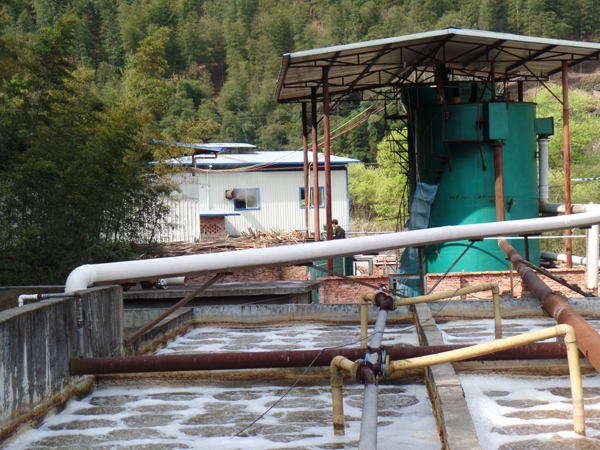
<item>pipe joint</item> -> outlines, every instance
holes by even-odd
[[[376,375],[379,370],[379,364],[375,365],[368,361],[361,360],[357,367],[354,378],[359,383],[365,385],[377,385]]]
[[[391,311],[395,310],[395,301],[393,297],[385,294],[381,292],[376,295],[374,301],[375,305],[381,309],[379,310]]]

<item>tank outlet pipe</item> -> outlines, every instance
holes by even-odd
[[[81,294],[77,293],[76,292],[77,315],[78,340],[79,358],[84,358],[85,356],[84,325],[85,327],[85,316]]]
[[[228,252],[180,256],[133,261],[128,261],[80,266],[72,271],[66,280],[65,292],[72,292],[88,288],[97,283],[122,283],[142,280],[235,271],[268,266],[303,264],[319,260],[390,249],[427,245],[451,241],[480,239],[490,237],[529,234],[578,227],[586,227],[600,222],[600,211],[569,216],[548,217],[499,222],[495,222],[414,230],[388,234],[314,243],[296,244],[283,247],[274,247],[244,250],[237,252]]]
[[[365,385],[359,444],[359,450],[376,450],[377,446],[377,397],[378,391],[376,375],[379,371],[379,364],[374,365],[367,361],[360,359],[353,362],[342,356],[337,356],[331,361],[330,368],[330,378],[332,389],[332,398],[334,422],[334,435],[345,435],[345,428],[343,408],[343,371],[348,372],[358,382]]]
[[[181,277],[163,278],[157,280],[157,285],[166,288],[169,286],[178,286],[187,285],[188,283],[188,277],[182,276]]]
[[[549,149],[549,145],[550,139],[546,137],[538,137],[539,155],[539,198],[540,204],[548,202],[549,198],[549,179],[548,175],[549,171],[548,161]]]
[[[453,298],[453,297],[491,290],[492,291],[495,333],[495,338],[498,339],[502,338],[501,312],[500,303],[500,297],[498,284],[494,282],[489,282],[478,285],[470,286],[449,291],[408,298],[396,299],[395,304],[396,307],[401,306],[412,305],[420,303],[426,303],[432,301],[436,301]]]
[[[362,361],[357,370],[357,381],[364,384],[363,404],[359,442],[358,450],[377,450],[377,433],[378,411],[378,385],[375,371],[378,372],[378,368],[373,368],[367,362]]]
[[[345,435],[345,427],[343,407],[343,370],[355,376],[356,370],[361,360],[352,361],[342,356],[336,356],[331,360],[330,367],[330,379],[332,390],[333,419],[334,435],[341,436]]]
[[[386,360],[386,369],[390,374],[395,371],[420,368],[440,364],[449,363],[487,354],[542,340],[560,336],[565,336],[570,377],[574,416],[574,430],[577,434],[585,435],[585,428],[583,402],[583,391],[579,358],[579,351],[577,345],[577,336],[574,328],[566,324],[560,324],[553,327],[534,331],[461,349],[433,355],[391,362]]]
[[[20,307],[24,306],[25,301],[37,300],[37,301],[46,299],[55,298],[65,298],[74,297],[76,298],[81,295],[77,293],[65,294],[67,293],[40,293],[36,294],[23,294],[18,297],[18,306]]]
[[[542,307],[560,324],[567,324],[571,326],[576,330],[578,338],[578,345],[581,352],[590,362],[594,366],[596,370],[600,372],[600,334],[582,317],[571,307],[566,299],[562,296],[554,293],[550,287],[540,280],[534,270],[521,262],[521,257],[515,249],[505,240],[501,240],[499,244],[517,270],[523,281],[530,289],[540,302]]]
[[[330,365],[333,358],[340,355],[352,361],[365,357],[365,349],[358,347],[344,349],[265,351],[255,352],[198,353],[175,355],[152,355],[113,357],[72,358],[70,362],[71,373],[75,375],[86,375],[146,373],[192,371],[231,370],[286,368],[305,368],[312,363],[312,367],[325,367]],[[470,360],[477,361],[518,360],[526,359],[533,360],[560,359],[565,357],[565,347],[563,342],[545,342],[522,346],[488,355],[481,356]],[[467,347],[467,345],[455,345],[403,347],[391,347],[386,349],[386,353],[393,359],[403,359],[434,354]]]

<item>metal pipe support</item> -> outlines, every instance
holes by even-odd
[[[396,307],[441,300],[463,295],[490,290],[492,291],[494,316],[495,334],[496,339],[502,338],[501,314],[499,288],[497,283],[493,282],[489,282],[478,285],[461,288],[454,290],[420,296],[416,297],[398,299],[394,302]]]
[[[571,325],[560,324],[553,327],[526,333],[520,335],[476,345],[466,348],[438,354],[398,361],[386,361],[388,374],[401,370],[414,369],[452,362],[461,361],[470,357],[475,357],[525,344],[543,340],[559,336],[566,335],[567,355],[569,362],[570,376],[574,414],[574,432],[585,436],[585,430],[583,404],[583,392],[579,360],[579,353],[576,349],[577,341],[575,330]]]

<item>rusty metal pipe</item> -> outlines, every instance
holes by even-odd
[[[309,169],[308,152],[308,129],[307,106],[307,102],[302,102],[302,134],[303,156],[303,174],[304,196],[304,215],[306,231],[306,238],[310,238],[310,225],[309,221],[310,203]]]
[[[313,367],[329,366],[334,357],[341,356],[351,360],[363,358],[365,354],[364,348],[345,348],[339,349],[256,352],[205,353],[174,355],[159,355],[116,357],[72,358],[70,366],[72,373],[77,375],[92,374],[112,374],[218,370],[308,367],[311,363]],[[525,345],[487,355],[469,359],[469,361],[561,359],[565,358],[565,344],[556,342]],[[439,353],[467,347],[466,345],[446,345],[442,346],[416,347],[392,347],[385,350],[394,360],[411,358]]]
[[[564,165],[564,185],[565,205],[571,205],[571,166],[570,143],[570,126],[569,119],[570,115],[569,110],[568,77],[568,61],[562,61],[562,83],[563,105],[563,135],[564,153],[563,157]],[[567,260],[566,262],[567,268],[572,268],[572,239],[567,237],[566,242],[566,250]],[[565,234],[570,237],[571,233],[571,229],[567,229]],[[570,214],[569,208],[566,207],[565,214]]]
[[[312,161],[313,183],[313,210],[314,232],[314,238],[315,242],[320,241],[320,228],[319,205],[319,180],[318,149],[318,138],[317,115],[317,110],[316,87],[311,87],[311,126],[312,148]],[[306,205],[310,208],[310,200]],[[306,198],[310,198],[308,193]]]
[[[504,143],[501,141],[494,141],[493,145],[494,157],[495,190],[496,221],[501,222],[505,220],[505,201],[504,188],[503,165],[503,160],[502,151]]]
[[[523,281],[531,290],[543,307],[558,323],[571,325],[575,330],[577,334],[578,347],[581,352],[600,373],[600,334],[582,317],[571,307],[563,296],[555,294],[544,282],[542,282],[533,270],[521,262],[521,257],[515,249],[505,240],[500,240],[499,244],[517,270]]]

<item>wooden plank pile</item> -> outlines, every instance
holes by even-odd
[[[207,240],[193,243],[185,242],[164,243],[155,245],[151,247],[139,245],[134,246],[133,250],[140,255],[143,259],[160,257],[222,252],[229,251],[236,251],[248,249],[287,245],[301,243],[305,243],[305,232],[299,232],[279,233],[256,231],[249,228],[247,233],[242,233],[241,237],[229,237],[217,240]]]

